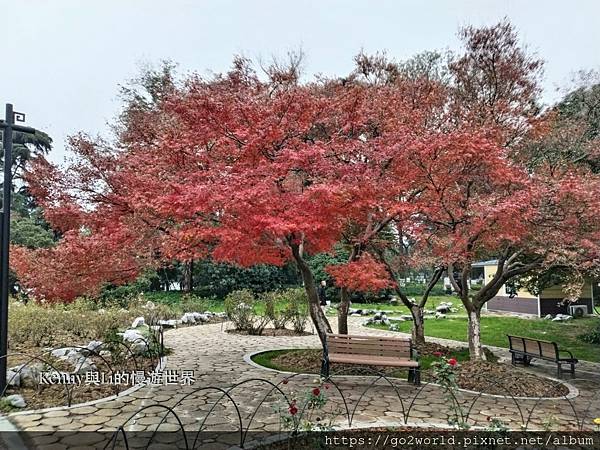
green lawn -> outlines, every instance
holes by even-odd
[[[508,348],[507,334],[516,335],[557,342],[560,349],[570,350],[576,358],[589,361],[600,362],[600,346],[581,341],[577,337],[593,327],[597,322],[598,318],[590,318],[574,319],[568,322],[556,322],[540,319],[526,319],[513,317],[485,316],[481,318],[481,335],[483,344]],[[467,342],[467,319],[462,317],[455,317],[441,320],[429,319],[425,322],[425,335]],[[412,322],[399,322],[391,321],[398,324],[400,332],[411,332]],[[381,329],[389,329],[385,326],[374,326]]]
[[[352,303],[350,307],[353,309],[381,310],[392,311],[397,315],[410,314],[409,310],[401,302],[398,306],[385,303]],[[425,309],[435,310],[435,309],[440,303],[447,302],[452,303],[454,307],[458,309],[458,312],[454,315],[466,315],[460,299],[454,296],[431,296],[426,304]],[[335,308],[337,304],[333,303],[331,307]],[[334,310],[330,314],[331,315],[335,314]]]

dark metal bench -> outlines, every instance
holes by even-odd
[[[557,343],[518,336],[507,335],[508,338],[512,364],[522,363],[526,366],[529,366],[532,359],[541,359],[551,361],[557,363],[557,373],[559,378],[562,374],[562,364],[566,364],[570,365],[570,372],[574,377],[575,369],[575,364],[579,363],[570,351],[559,350]],[[566,353],[570,357],[561,357],[560,352]]]
[[[352,364],[371,366],[381,366],[404,367],[409,368],[408,381],[420,385],[420,364],[418,360],[418,354],[413,347],[410,339],[403,339],[386,337],[328,334],[324,348],[321,375],[327,379],[331,363]]]

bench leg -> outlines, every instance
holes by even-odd
[[[418,386],[421,384],[420,379],[420,368],[415,368],[414,371],[413,375],[413,379],[414,385]]]
[[[414,382],[414,369],[412,368],[411,367],[408,371],[408,380],[407,380],[409,383]]]
[[[571,367],[570,372],[572,377],[576,376],[575,375],[575,364],[571,364],[570,367]]]
[[[558,378],[561,378],[562,376],[562,367],[561,363],[557,363],[557,374]]]

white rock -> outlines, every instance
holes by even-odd
[[[572,316],[563,314],[557,314],[552,321],[565,321],[572,320]]]
[[[446,315],[438,312],[437,314],[436,312],[435,319],[445,319],[446,317]]]
[[[27,406],[27,405],[24,399],[21,395],[17,394],[13,394],[13,395],[6,396],[5,399],[13,406],[19,408],[23,408]]]
[[[548,314],[543,318],[546,320],[552,320],[553,318],[554,317],[550,314]]]
[[[166,328],[172,328],[176,327],[177,323],[177,321],[172,319],[170,320],[159,320],[157,323],[162,326]]]
[[[7,380],[7,384],[10,386],[18,387],[20,386],[21,376],[16,371],[11,368],[7,370],[7,374],[6,378]]]
[[[65,357],[71,352],[75,350],[75,351],[77,350],[71,347],[65,347],[63,348],[59,348],[52,351],[51,352],[51,356],[58,358],[62,358],[61,359]]]
[[[140,316],[135,319],[134,320],[132,323],[131,328],[137,328],[145,324],[145,322],[144,317]]]
[[[86,347],[89,351],[96,352],[97,352],[99,348],[101,348],[103,344],[102,342],[97,340],[94,340],[89,343],[88,344]]]
[[[137,330],[130,329],[125,331],[122,335],[123,339],[128,345],[131,351],[135,355],[139,355],[143,353],[148,349],[148,345],[144,336],[140,334]]]
[[[122,337],[124,341],[130,342],[134,342],[139,340],[143,340],[145,339],[142,334],[138,331],[133,329],[129,329],[122,333]]]
[[[450,312],[451,310],[452,305],[450,304],[441,303],[436,309],[437,312],[440,313],[444,314]]]
[[[185,313],[180,319],[182,323],[189,324],[194,324],[196,323],[196,319],[194,315],[194,313]]]
[[[156,306],[152,301],[148,301],[144,306],[145,309],[149,309],[152,310],[156,308]]]

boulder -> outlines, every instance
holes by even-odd
[[[31,364],[27,365],[23,364],[10,368],[7,372],[7,380],[10,380],[10,378],[13,374],[17,374],[14,380],[18,383],[16,386],[26,385],[31,386],[35,386],[39,383],[40,377],[40,373],[43,368],[43,364],[38,362]],[[8,384],[13,385],[12,382]]]
[[[129,329],[125,331],[122,335],[123,341],[127,344],[131,351],[135,355],[139,355],[144,353],[148,349],[148,345],[145,337],[136,330]]]
[[[18,408],[23,408],[27,406],[27,405],[24,399],[21,395],[17,394],[7,396],[3,398],[8,401],[11,406]]]
[[[194,313],[186,313],[180,318],[181,323],[188,324],[194,324],[196,323],[196,319],[193,314]]]
[[[103,342],[97,340],[93,340],[85,347],[91,352],[96,352],[102,347],[103,343]]]
[[[135,329],[145,324],[145,322],[144,317],[140,316],[135,319],[134,320],[132,323],[131,328]]]
[[[138,331],[133,329],[129,329],[122,333],[122,335],[123,341],[132,342],[134,342],[140,340],[145,340],[144,336]]]
[[[11,368],[6,371],[8,372],[7,373],[6,378],[8,386],[19,387],[20,387],[21,383],[21,377],[19,373]]]
[[[551,320],[554,321],[565,321],[572,320],[573,317],[569,315],[562,314],[558,314]]]
[[[550,314],[548,314],[543,318],[546,320],[552,320],[553,318],[554,317]]]
[[[445,319],[446,317],[446,315],[438,312],[437,314],[436,312],[435,319]]]
[[[157,324],[165,328],[175,328],[177,324],[177,321],[173,319],[169,319],[171,320],[160,320],[156,323],[159,323]]]
[[[51,356],[56,357],[54,358],[64,359],[70,352],[75,351],[76,351],[76,349],[71,347],[64,347],[62,348],[58,348],[54,350],[51,351]]]

